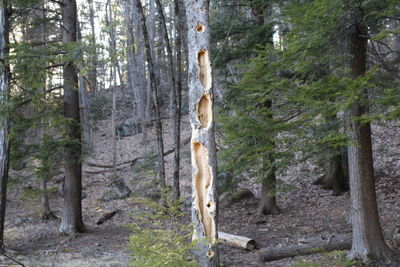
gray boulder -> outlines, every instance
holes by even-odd
[[[126,186],[125,182],[121,179],[117,179],[115,180],[109,184],[100,200],[106,201],[110,201],[113,200],[122,199],[129,198],[127,197],[131,196],[132,192],[128,186]]]
[[[142,133],[142,126],[140,122],[138,120],[130,118],[123,121],[117,128],[117,133],[120,138],[121,138],[134,135],[141,133]]]

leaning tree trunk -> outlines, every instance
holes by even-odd
[[[366,90],[362,88],[360,98],[350,108],[348,112],[349,122],[349,131],[352,144],[348,145],[348,153],[350,180],[351,211],[352,221],[352,248],[349,254],[349,257],[368,261],[374,258],[387,258],[392,252],[385,242],[382,232],[379,218],[376,197],[371,137],[371,128],[369,122],[361,122],[357,119],[361,116],[368,114],[368,105],[366,104],[368,96]],[[348,64],[353,80],[364,75],[366,70],[366,57],[367,39],[366,28],[363,22],[363,12],[360,7],[350,7],[345,18],[345,52],[349,57]]]
[[[7,184],[8,180],[9,152],[9,146],[8,133],[9,127],[8,118],[0,113],[0,250],[4,250],[3,249],[4,225],[5,221]],[[0,58],[4,59],[7,52],[8,34],[8,18],[6,9],[8,5],[7,1],[3,0],[0,4]],[[7,66],[4,65],[4,60],[2,60],[2,65],[0,69],[0,105],[4,104],[8,101],[8,97],[9,88]]]
[[[164,149],[162,131],[162,125],[160,113],[160,106],[159,102],[158,89],[156,84],[156,80],[153,61],[152,58],[149,40],[143,8],[140,0],[136,0],[136,6],[140,17],[146,51],[151,86],[156,119],[156,132],[158,151],[158,176],[162,189],[166,188],[164,156]]]
[[[84,227],[82,216],[81,195],[82,187],[82,183],[81,148],[80,118],[79,109],[79,93],[77,88],[78,84],[77,71],[74,62],[66,62],[63,72],[64,92],[64,115],[67,120],[66,130],[68,141],[65,147],[64,163],[65,171],[64,200],[63,215],[59,231],[63,233],[84,232]],[[66,44],[74,44],[77,40],[77,12],[75,0],[64,0],[62,5],[63,23],[62,31],[63,33],[63,42]]]
[[[191,149],[192,157],[192,181],[193,191],[192,214],[192,221],[195,228],[194,238],[198,240],[194,254],[201,266],[219,266],[219,259],[218,248],[216,243],[217,237],[217,194],[216,187],[217,171],[216,148],[214,134],[213,99],[212,74],[210,55],[211,50],[210,41],[209,14],[209,0],[188,0],[186,3],[186,10],[188,19],[189,79],[189,99],[190,121],[192,129]]]

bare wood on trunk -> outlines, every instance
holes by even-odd
[[[229,245],[230,245],[246,249],[247,250],[254,250],[256,247],[256,241],[253,239],[243,236],[241,236],[230,234],[223,232],[218,232],[218,239],[223,242]]]
[[[209,14],[209,0],[189,0],[185,2],[188,21],[189,79],[189,103],[190,121],[192,129],[191,149],[192,167],[192,186],[193,190],[192,209],[192,220],[194,227],[194,239],[198,240],[196,248],[193,253],[201,266],[219,266],[219,257],[217,243],[217,202],[218,200],[216,188],[217,168],[215,139],[214,134],[213,99],[212,76],[212,71],[210,55],[211,50],[210,41]]]
[[[277,260],[290,257],[294,257],[304,255],[308,255],[325,252],[328,252],[336,250],[347,250],[351,248],[351,235],[342,234],[338,235],[325,239],[319,239],[311,240],[306,244],[296,245],[285,247],[281,247],[263,248],[258,251],[259,259],[261,262]]]

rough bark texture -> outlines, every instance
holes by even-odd
[[[360,91],[361,93],[360,100],[355,102],[348,112],[350,139],[353,144],[348,146],[349,173],[350,177],[352,229],[353,233],[352,246],[349,257],[368,261],[374,258],[384,258],[392,254],[391,249],[386,244],[381,230],[376,199],[375,183],[373,167],[373,161],[371,139],[371,130],[370,123],[362,123],[355,119],[368,113],[368,107],[366,103],[367,93],[365,89]],[[367,37],[365,25],[363,25],[363,12],[360,7],[350,7],[347,12],[345,19],[345,52],[349,57],[347,64],[352,77],[355,79],[365,74],[366,68],[366,57]]]
[[[8,174],[9,158],[9,145],[8,134],[9,126],[8,119],[0,114],[0,243],[0,250],[4,249],[3,248],[4,227],[6,207]],[[3,0],[0,4],[0,58],[3,59],[7,52],[8,32],[8,19],[7,12],[6,8],[8,5],[7,1]],[[4,61],[2,61],[0,72],[0,103],[4,103],[7,99],[8,93],[8,77],[7,66],[3,65]]]
[[[82,184],[82,167],[80,162],[81,158],[81,142],[80,125],[79,102],[78,81],[76,68],[73,62],[66,62],[63,72],[64,88],[64,117],[69,120],[67,126],[67,136],[70,141],[65,147],[64,163],[65,168],[64,202],[63,211],[63,215],[59,231],[63,233],[84,232],[84,226],[82,216],[81,198]],[[77,40],[77,12],[75,0],[64,0],[62,5],[63,23],[62,31],[64,43],[75,43]]]
[[[145,18],[140,0],[136,0],[136,6],[140,17],[142,29],[143,30],[144,42],[146,50],[147,60],[149,71],[150,80],[153,97],[154,108],[155,112],[156,120],[155,125],[156,123],[156,131],[158,151],[158,177],[162,188],[166,187],[165,175],[164,158],[163,153],[164,155],[164,149],[162,131],[162,126],[160,112],[160,107],[158,93],[158,89],[156,84],[156,80],[150,46],[148,33],[147,30]]]
[[[266,177],[267,178],[263,179],[260,197],[260,203],[258,209],[258,214],[263,215],[276,215],[280,213],[279,209],[276,204],[276,196],[275,198],[276,190],[276,177],[275,172],[269,172]]]
[[[346,250],[350,249],[351,245],[351,237],[348,235],[340,235],[325,239],[318,239],[311,241],[307,244],[297,245],[287,247],[283,247],[263,248],[258,251],[260,260],[261,262],[278,260],[283,258],[314,254],[317,253],[328,252],[336,250]]]
[[[348,162],[347,151],[337,151],[337,149],[328,150],[329,156],[325,174],[314,182],[314,184],[319,185],[323,185],[323,189],[333,190],[333,195],[338,196],[349,190]]]
[[[191,149],[192,153],[192,182],[193,190],[192,213],[192,221],[195,228],[194,237],[198,242],[194,254],[201,266],[219,266],[218,248],[216,244],[217,236],[217,198],[216,184],[217,172],[216,151],[214,133],[213,100],[212,75],[210,51],[209,6],[209,0],[190,0],[186,2],[187,17],[191,18],[188,22],[188,40],[189,62],[188,74],[189,80],[189,103],[190,121],[192,129]]]

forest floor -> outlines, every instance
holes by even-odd
[[[24,194],[24,188],[37,187],[38,183],[28,171],[11,171],[11,181],[21,177],[27,180],[24,184],[12,184],[9,192],[5,239],[8,254],[28,266],[110,266],[128,266],[131,254],[128,242],[130,233],[128,225],[134,220],[139,208],[131,198],[106,202],[99,199],[110,182],[111,173],[109,168],[95,167],[87,165],[111,165],[111,132],[109,120],[99,122],[97,126],[100,130],[94,133],[94,146],[92,156],[85,158],[83,184],[86,196],[83,200],[83,214],[87,232],[70,237],[60,236],[58,232],[59,220],[42,221],[40,217],[39,201]],[[256,210],[258,202],[257,198],[246,199],[220,210],[219,226],[221,231],[245,236],[255,239],[260,247],[272,247],[296,244],[303,238],[325,235],[326,236],[351,232],[351,227],[347,222],[349,203],[349,193],[337,197],[311,183],[317,178],[315,168],[309,163],[294,164],[286,173],[279,176],[280,180],[289,185],[290,189],[278,193],[277,201],[281,211],[281,215],[269,216],[256,216]],[[400,170],[398,166],[400,159],[400,146],[399,123],[392,123],[388,125],[374,125],[374,148],[379,178],[377,185],[377,194],[383,231],[391,246],[390,231],[393,226],[400,221]],[[325,253],[259,264],[257,253],[221,244],[221,258],[222,266],[308,266],[300,264],[305,260],[316,263],[312,266],[335,266],[335,259]],[[133,197],[149,196],[152,190],[155,173],[151,160],[145,159],[135,160],[133,164],[122,164],[118,170],[118,176],[124,179],[133,192]],[[154,129],[149,129],[147,138],[148,144],[144,149],[142,133],[118,140],[118,162],[126,162],[151,154],[154,149]],[[182,179],[181,189],[186,197],[190,194],[190,149],[188,144],[184,145],[190,137],[190,127],[187,116],[183,118],[181,175]],[[173,147],[171,120],[163,120],[166,152]],[[56,189],[51,195],[52,210],[61,218],[62,200]],[[100,226],[95,223],[104,213],[119,210],[115,216]],[[167,177],[171,177],[171,168],[173,152],[166,156],[167,166]],[[240,185],[246,187],[257,193],[259,187],[249,182],[244,182]],[[48,185],[57,188],[62,173]],[[0,255],[0,266],[9,266],[10,262]]]

